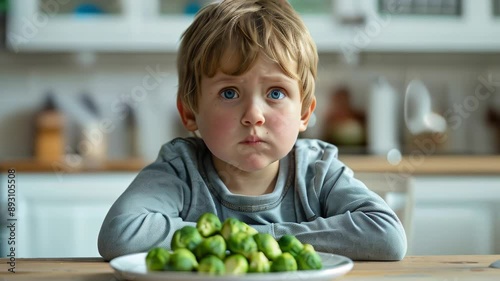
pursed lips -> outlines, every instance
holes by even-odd
[[[250,136],[246,138],[245,139],[245,140],[241,142],[242,144],[253,145],[257,144],[264,143],[264,141],[258,137],[256,136]]]

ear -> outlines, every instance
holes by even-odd
[[[193,132],[197,130],[198,129],[194,112],[184,105],[180,98],[177,98],[177,108],[183,124],[185,128],[189,131]]]
[[[304,109],[302,114],[300,124],[299,131],[302,132],[306,130],[310,119],[313,112],[314,112],[316,105],[316,98],[314,97],[311,102],[308,108]]]

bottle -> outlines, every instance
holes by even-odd
[[[56,108],[53,96],[49,93],[45,102],[40,112],[36,115],[35,126],[35,144],[34,151],[36,160],[44,162],[53,162],[62,160],[64,156],[65,139],[64,136],[64,115]]]
[[[398,97],[394,89],[384,77],[378,77],[372,87],[369,96],[368,116],[367,120],[368,142],[368,149],[369,153],[377,155],[387,155],[388,152],[393,149],[399,149],[398,118]]]

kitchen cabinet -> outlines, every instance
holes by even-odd
[[[403,177],[412,176],[412,194],[413,210],[409,230],[409,255],[468,254],[479,254],[500,253],[500,219],[497,215],[500,211],[500,156],[463,156],[455,155],[441,156],[435,155],[423,158],[407,156],[397,165],[390,164],[384,157],[374,156],[349,156],[341,155],[340,159],[357,174],[364,173],[375,173],[387,175],[399,175]]]
[[[423,174],[411,175],[386,172],[372,173],[362,173],[356,172],[355,176],[362,181],[371,189],[380,195],[387,192],[383,197],[400,218],[407,232],[408,244],[408,250],[407,255],[451,255],[496,254],[500,253],[500,219],[497,215],[500,211],[500,175],[448,175],[444,174],[438,175]],[[401,192],[406,190],[405,195]]]
[[[487,176],[451,176],[441,175],[437,176],[423,175],[416,176],[414,182],[414,193],[415,207],[413,221],[413,228],[410,255],[444,255],[467,254],[500,254],[500,219],[498,215],[500,211],[500,176],[496,174]]]
[[[362,25],[351,25],[341,24],[342,13],[336,15],[336,20],[327,14],[319,17],[313,15],[309,16],[304,15],[304,19],[310,30],[320,50],[325,51],[340,51],[346,56],[365,51],[380,52],[439,52],[443,51],[464,52],[498,52],[500,48],[500,18],[494,14],[494,0],[461,1],[461,14],[456,16],[450,15],[413,15],[403,13],[401,4],[409,1],[392,1],[393,5],[389,11],[384,12],[380,11],[379,6],[384,1],[358,0],[355,12],[365,20]],[[338,5],[333,7],[352,6],[349,0],[334,0]],[[348,9],[349,13],[353,13],[352,9]]]
[[[62,52],[66,51],[77,52],[93,51],[112,52],[129,51],[142,52],[159,51],[164,52],[175,51],[178,46],[180,36],[192,20],[192,15],[162,13],[168,0],[147,0],[143,1],[129,0],[89,1],[77,0],[10,0],[9,5],[9,21],[7,37],[7,43],[9,48],[14,51],[39,51]],[[90,13],[78,13],[78,5],[87,2],[94,2],[105,5],[100,12]]]
[[[97,239],[100,228],[106,214],[113,203],[128,186],[137,173],[127,172],[86,173],[78,174],[36,173],[20,173],[16,175],[17,180],[16,193],[17,211],[16,246],[16,257],[95,257],[100,256],[97,249]],[[3,195],[7,192],[2,184],[6,183],[6,175],[2,173],[0,187]],[[1,243],[6,243],[7,239],[2,239]],[[6,245],[2,244],[2,249],[7,249]]]
[[[299,5],[300,1],[290,1],[296,5],[321,52],[340,52],[347,56],[354,56],[362,51],[385,52],[438,52],[442,51],[471,52],[497,52],[500,48],[500,17],[493,12],[499,10],[497,1],[493,0],[461,1],[462,12],[459,16],[445,15],[404,15],[398,7],[381,12],[379,6],[383,1],[363,0],[324,0],[327,4],[323,4],[316,0],[311,2],[311,7],[327,7],[324,13],[308,13],[303,4]],[[86,2],[82,0],[11,0],[10,4],[7,42],[10,49],[14,51],[46,51],[57,52],[64,51],[79,52],[83,51],[144,52],[176,52],[180,36],[193,19],[193,15],[185,12],[179,3],[189,3],[189,1],[147,0],[143,1],[127,0],[106,0],[108,9],[103,13],[88,15],[79,15],[74,13],[74,4]],[[341,20],[347,17],[353,12],[364,24],[343,24]],[[199,0],[200,6],[210,0]]]
[[[120,172],[107,171],[103,172],[67,173],[61,176],[51,172],[17,172],[17,202],[16,257],[90,257],[99,256],[97,248],[97,237],[103,220],[112,204],[136,176],[137,172]],[[500,254],[500,219],[497,215],[500,211],[500,174],[491,174],[453,175],[419,174],[413,175],[412,186],[412,218],[406,218],[405,225],[409,225],[409,248],[408,255],[477,254]],[[6,174],[0,174],[0,198],[5,202],[6,187]],[[2,237],[0,250],[6,251],[7,233],[1,233]],[[2,216],[2,223],[8,221]],[[2,224],[2,230],[8,229]],[[4,216],[5,212],[0,212]]]

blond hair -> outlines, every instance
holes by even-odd
[[[286,1],[270,0],[225,0],[220,2],[212,3],[202,8],[183,35],[178,54],[177,66],[179,78],[178,98],[190,111],[197,112],[197,100],[200,93],[201,79],[203,75],[213,77],[220,68],[221,57],[228,50],[237,55],[233,59],[239,60],[234,69],[229,70],[228,75],[241,75],[251,68],[259,55],[263,54],[280,66],[286,75],[298,81],[301,94],[303,109],[308,108],[314,97],[315,81],[317,73],[318,54],[314,43],[307,29],[299,16]]]

